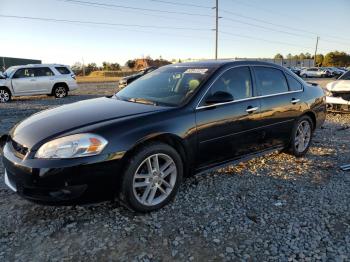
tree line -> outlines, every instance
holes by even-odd
[[[323,66],[326,67],[346,67],[350,66],[350,55],[344,52],[336,51],[332,52],[330,52],[325,55],[321,54],[317,54],[316,57],[315,61],[315,65],[319,67]],[[279,53],[274,56],[274,59],[288,59],[299,60],[310,59],[314,59],[314,55],[313,57],[310,53],[302,53],[298,55],[293,55],[289,53],[285,58],[282,54]]]

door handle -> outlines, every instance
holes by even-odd
[[[296,104],[296,103],[300,102],[300,99],[294,99],[294,97],[291,101],[292,104]]]
[[[248,113],[252,113],[258,110],[260,108],[258,107],[251,107],[251,106],[247,108],[246,111]]]

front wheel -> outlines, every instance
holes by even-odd
[[[10,101],[11,99],[11,93],[5,88],[0,88],[0,103],[6,103]]]
[[[135,211],[140,212],[147,212],[159,209],[164,206],[175,197],[183,176],[183,165],[182,160],[176,150],[167,144],[159,143],[151,143],[136,151],[129,161],[124,173],[120,193],[120,199],[126,206]]]
[[[294,155],[298,157],[300,157],[304,156],[307,152],[310,146],[312,138],[313,132],[313,122],[309,116],[302,116],[298,121],[293,127],[292,136],[290,147],[290,152]]]
[[[68,91],[67,87],[63,86],[56,86],[53,90],[53,94],[55,97],[56,98],[63,98],[67,96],[68,95]]]

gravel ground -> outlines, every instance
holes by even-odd
[[[341,171],[339,166],[350,162],[350,115],[329,115],[323,128],[316,131],[312,147],[306,157],[297,159],[287,154],[273,154],[211,173],[195,176],[185,180],[175,201],[159,211],[144,215],[136,215],[113,203],[108,202],[86,206],[58,207],[40,206],[22,199],[8,189],[3,182],[3,168],[0,163],[0,261],[57,261],[68,260],[83,261],[98,260],[143,261],[227,261],[231,260],[256,261],[350,261],[350,172]],[[63,104],[106,94],[113,94],[114,84],[102,84],[97,89],[95,85],[84,85],[70,97],[60,100],[45,96],[30,98],[22,98],[5,105],[0,105],[0,134],[7,131],[20,120],[40,110]]]

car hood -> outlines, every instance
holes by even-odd
[[[132,116],[137,116],[153,112],[166,110],[168,107],[163,107],[129,102],[118,100],[114,98],[109,98],[105,97],[103,98],[91,99],[66,105],[43,111],[35,114],[21,122],[11,130],[10,135],[16,142],[30,149],[39,142],[59,136],[65,133],[74,131],[76,129],[85,127],[91,125]]]
[[[350,92],[350,80],[336,80],[338,81],[334,81],[327,84],[327,90],[333,92]]]

